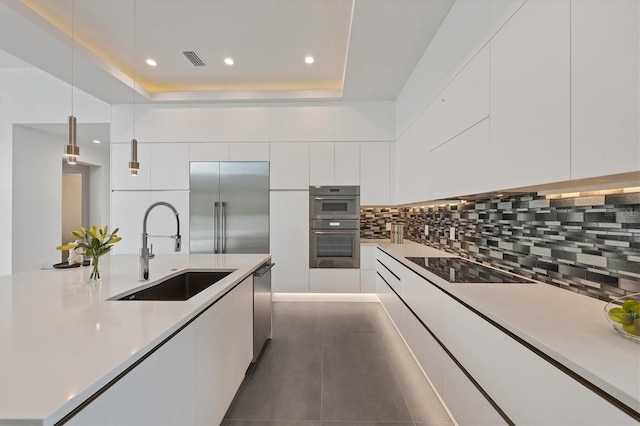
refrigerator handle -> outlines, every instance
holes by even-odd
[[[213,231],[214,249],[214,253],[218,253],[218,246],[219,224],[219,204],[218,202],[214,202],[213,223]]]
[[[222,229],[221,236],[222,243],[221,244],[221,251],[222,253],[226,253],[226,202],[221,202],[221,225]]]

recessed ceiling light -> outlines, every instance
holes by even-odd
[[[229,57],[225,57],[227,58],[224,58],[224,63],[227,65],[233,65],[234,63],[234,62],[233,58]]]
[[[305,62],[305,63],[309,64],[313,64],[314,63],[314,59],[313,57],[309,55],[310,56],[306,56],[304,60]]]
[[[99,140],[93,140],[92,142],[98,144],[102,142]]]
[[[148,65],[153,67],[157,66],[157,62],[154,59],[150,58],[146,60],[146,62]]]

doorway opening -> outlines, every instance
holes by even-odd
[[[72,230],[76,230],[83,226],[88,229],[90,217],[90,166],[78,164],[74,165],[70,165],[63,161],[62,172],[62,207],[61,240],[60,244],[65,244],[72,242],[76,239],[71,233]],[[63,249],[61,262],[66,262],[68,259],[69,252]]]

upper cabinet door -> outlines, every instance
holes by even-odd
[[[360,143],[354,142],[337,142],[335,145],[335,157],[334,161],[335,171],[335,185],[360,185]]]
[[[309,145],[309,185],[335,185],[335,168],[334,161],[335,155],[334,142],[311,142]]]
[[[571,8],[571,179],[577,179],[640,170],[639,53],[639,13],[640,3],[636,0],[578,1],[572,0]]]
[[[270,189],[297,189],[308,190],[309,184],[309,142],[274,142],[270,144]]]
[[[361,157],[360,195],[361,201],[361,205],[387,205],[391,202],[390,197],[391,177],[390,144],[387,142],[363,142],[360,147]]]
[[[476,55],[435,99],[428,109],[433,111],[424,111],[430,121],[427,126],[428,132],[424,136],[431,150],[435,149],[489,116],[489,47],[485,46]]]
[[[540,1],[534,0],[525,3],[494,37],[490,43],[490,106],[491,126],[490,133],[491,161],[487,169],[492,175],[493,187],[498,189],[569,180],[570,175],[570,0]]]
[[[129,165],[131,158],[131,147],[130,143],[123,144],[119,143],[110,145],[111,157],[111,190],[133,190],[150,189],[150,144],[138,143],[137,154],[138,161],[141,165],[137,176],[132,176],[130,172]]]
[[[185,143],[156,143],[150,145],[151,189],[166,190],[189,189],[189,144]]]

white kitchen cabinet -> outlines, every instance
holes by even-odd
[[[639,14],[640,3],[636,0],[578,1],[572,0],[571,5],[571,180],[640,170],[640,163],[639,34],[640,21]]]
[[[386,142],[364,142],[360,144],[360,183],[361,205],[389,205],[391,202],[391,168],[390,153],[391,155],[390,143]]]
[[[118,234],[123,239],[114,246],[111,252],[113,254],[138,254],[141,247],[141,239],[144,213],[151,203],[151,193],[147,191],[112,191],[111,198],[110,229],[120,228]],[[174,225],[171,229],[176,229]]]
[[[182,252],[189,252],[189,191],[112,191],[111,196],[111,220],[110,229],[120,228],[118,234],[123,239],[111,249],[113,254],[138,254],[141,247],[141,241],[144,213],[151,204],[160,201],[168,202],[176,208],[179,214],[180,222],[180,230],[182,237]],[[147,231],[150,235],[174,235],[176,231],[176,221],[175,216],[171,210],[164,206],[158,206],[151,211],[148,218]],[[153,244],[153,253],[174,253],[174,240],[167,238],[157,238],[151,237],[148,244]]]
[[[375,244],[365,243],[360,243],[360,293],[376,293],[376,284],[375,280],[376,274],[376,252],[377,248]]]
[[[334,185],[360,185],[360,143],[352,142],[336,142],[334,150],[335,151],[334,158]]]
[[[467,425],[471,426],[480,425],[490,425],[495,426],[508,424],[498,413],[482,394],[464,374],[451,358],[447,357],[442,357],[442,387],[441,396],[446,403],[447,407],[452,414],[458,425]],[[518,399],[522,396],[516,393]],[[515,424],[522,424],[516,421]],[[565,424],[563,423],[552,423],[555,424]],[[532,401],[527,401],[530,405]]]
[[[141,165],[137,176],[132,176],[129,167],[129,163],[131,160],[131,143],[119,143],[110,145],[111,157],[111,190],[148,190],[151,186],[151,181],[150,144],[146,144],[138,143],[137,153],[138,161]]]
[[[197,378],[195,364],[196,359],[194,345],[196,341],[196,327],[192,324],[182,330],[154,352],[88,405],[66,423],[68,425],[162,425],[195,424],[195,410],[197,394],[194,385]],[[220,347],[216,347],[217,352],[222,352]]]
[[[402,314],[401,301],[389,286],[383,277],[379,273],[376,276],[376,292],[381,303],[394,323],[399,329],[398,324],[401,324],[401,316]]]
[[[402,335],[415,358],[436,391],[441,395],[443,390],[442,369],[442,364],[447,356],[444,351],[433,337],[405,306],[405,318],[403,321],[403,326]]]
[[[394,204],[402,204],[428,200],[430,199],[430,187],[436,184],[429,181],[425,164],[429,155],[428,146],[420,136],[421,132],[414,125],[400,136],[396,141],[394,145]],[[362,157],[363,155],[363,169],[364,169],[365,150],[363,145]],[[375,170],[371,170],[366,175],[370,177]],[[363,170],[363,174],[362,182],[365,182],[365,174]],[[373,201],[371,204],[376,205]]]
[[[309,185],[335,185],[335,143],[331,142],[311,142],[309,145]]]
[[[312,293],[360,293],[360,270],[351,268],[309,268],[309,291]]]
[[[253,306],[254,302],[253,289],[253,275],[250,275],[232,291],[233,303],[233,313],[234,329],[233,336],[234,358],[230,366],[233,373],[233,381],[237,389],[244,379],[245,373],[253,357]],[[232,399],[235,394],[235,390],[231,395]]]
[[[373,269],[360,269],[360,293],[376,293],[376,271]]]
[[[248,142],[229,143],[229,161],[269,161],[270,154],[269,151],[269,143],[265,142],[256,142],[252,143]]]
[[[489,116],[489,47],[487,45],[475,55],[435,99],[425,112],[427,116],[428,123],[425,127],[424,139],[432,150]]]
[[[135,115],[136,119],[135,128],[135,133],[131,133],[141,142],[189,142],[189,120],[190,110],[187,105],[151,104],[137,104],[135,107]]]
[[[230,157],[230,143],[190,143],[189,151],[190,151],[189,161],[229,161]]]
[[[252,360],[253,306],[253,285],[252,277],[248,277],[229,294],[219,300],[195,321],[195,369],[197,373],[195,381],[196,396],[195,411],[196,424],[219,425],[244,377],[244,373]]]
[[[270,144],[270,189],[297,189],[308,190],[309,184],[309,142],[274,142]]]
[[[367,270],[376,270],[376,255],[377,247],[375,243],[360,243],[360,268]]]
[[[150,159],[149,163],[150,175],[150,186],[152,190],[185,190],[189,189],[189,144],[183,143],[154,143],[150,145]]]
[[[609,424],[622,425],[635,423],[630,417],[572,378],[461,304],[449,298],[443,306],[447,313],[446,329],[441,340],[485,390],[516,424],[566,424],[583,425],[587,424],[600,425]],[[531,401],[536,401],[534,410]]]
[[[487,165],[490,161],[490,121],[488,118],[453,138],[430,153],[427,162],[427,171],[430,181],[438,183],[431,188],[431,198],[438,199],[452,198],[462,195],[486,192],[491,188],[491,184]],[[451,169],[463,169],[465,173],[451,173]],[[439,179],[443,176],[447,176],[447,179]]]
[[[253,279],[250,275],[230,292],[218,300],[191,323],[177,333],[72,418],[67,424],[74,425],[155,425],[220,424],[240,385],[252,358],[253,330]]]
[[[167,202],[173,205],[179,213],[180,225],[180,231],[182,239],[181,244],[181,252],[188,253],[190,245],[189,234],[190,225],[189,220],[189,191],[158,191],[149,193],[149,203],[143,212],[153,203],[161,201]],[[158,206],[151,211],[148,218],[148,228],[147,230],[150,235],[175,235],[176,229],[176,220],[175,216],[171,210],[165,206]],[[168,238],[160,238],[150,237],[148,241],[153,245],[153,252],[158,254],[165,253],[174,253],[175,240]],[[140,216],[139,223],[136,227],[136,231],[141,235],[142,229],[142,216]],[[137,244],[142,244],[139,240]]]
[[[514,424],[543,424],[592,425],[611,424],[619,425],[636,424],[635,420],[588,388],[565,373],[507,333],[379,249],[377,255],[379,260],[377,290],[381,301],[425,372],[459,424],[505,424],[504,420],[490,402],[465,374],[463,368]],[[450,357],[412,313],[399,305],[402,301],[396,297],[391,288],[395,289],[402,299],[436,337],[451,355]]]
[[[188,106],[189,122],[189,141],[194,142],[253,142],[269,140],[269,107],[244,106],[236,105],[232,107],[214,106],[192,104]]]
[[[497,189],[510,188],[568,180],[570,176],[570,8],[569,0],[537,1],[527,1],[490,41],[490,73],[491,161],[486,168],[492,175],[492,188]]]
[[[270,191],[270,251],[273,262],[278,265],[272,271],[272,286],[273,292],[282,292],[305,293],[309,292],[309,198],[308,191]]]

